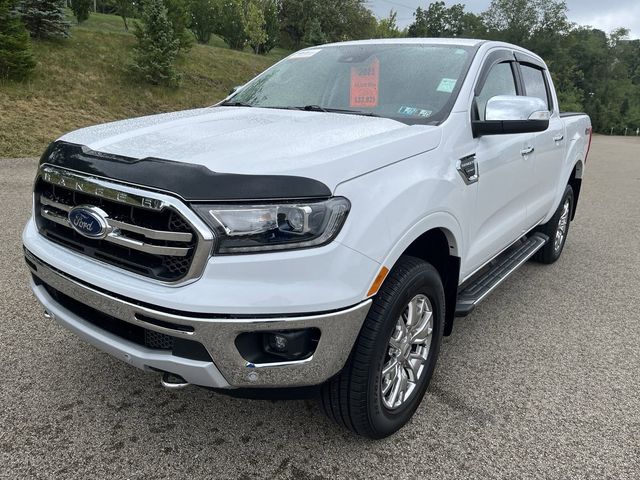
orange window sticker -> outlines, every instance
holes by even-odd
[[[380,64],[378,59],[374,58],[370,64],[351,68],[350,107],[368,108],[378,106],[379,84],[379,76]]]

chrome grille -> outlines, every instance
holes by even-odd
[[[43,166],[35,185],[35,217],[40,233],[55,242],[99,260],[148,277],[165,282],[177,282],[199,275],[211,249],[211,237],[205,239],[200,231],[182,213],[176,208],[177,200],[167,200],[167,196],[136,190],[136,194],[130,194],[131,188],[106,182],[57,168]],[[68,216],[70,211],[77,206],[97,207],[106,213],[107,232],[104,238],[97,239],[85,237],[72,228]]]

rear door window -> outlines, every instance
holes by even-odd
[[[524,84],[525,90],[527,96],[536,97],[542,99],[547,105],[550,111],[552,109],[551,106],[547,88],[545,76],[543,71],[537,68],[525,64],[521,64],[520,66]]]

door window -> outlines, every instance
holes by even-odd
[[[551,110],[546,83],[543,71],[528,65],[520,65],[526,93],[527,96],[540,98],[545,102],[550,110]]]
[[[517,93],[515,80],[513,75],[513,71],[510,62],[503,62],[495,65],[491,68],[481,92],[476,98],[477,113],[480,121],[484,121],[486,105],[489,99],[495,96],[502,95],[516,95]]]

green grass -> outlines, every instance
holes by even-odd
[[[287,54],[284,50],[276,50],[265,57],[211,45],[195,45],[177,64],[184,77],[180,87],[175,89],[148,85],[132,77],[127,70],[135,37],[129,32],[125,32],[121,18],[113,15],[92,14],[89,20],[73,28],[71,38],[61,41],[33,42],[37,66],[31,78],[25,82],[0,82],[0,158],[40,155],[48,143],[65,132],[86,126],[124,118],[211,105],[225,96],[232,87],[243,83]],[[214,39],[211,44],[220,45],[220,39]]]

